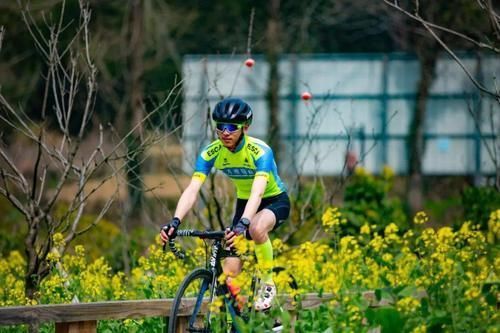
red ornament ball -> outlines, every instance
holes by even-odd
[[[245,65],[250,68],[254,66],[255,62],[255,60],[251,58],[249,58],[245,60]]]
[[[312,94],[306,91],[307,92],[303,92],[301,95],[301,98],[306,101],[311,99],[312,98]]]

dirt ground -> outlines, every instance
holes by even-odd
[[[189,184],[190,176],[183,175],[149,174],[144,176],[144,189],[150,189],[146,192],[146,196],[156,196],[171,199],[178,198],[182,192],[183,189]],[[118,181],[114,178],[109,180],[100,186],[101,180],[91,180],[85,188],[85,193],[89,193],[97,187],[99,188],[89,197],[89,201],[104,201],[108,198],[114,195],[118,196],[117,199],[124,199],[126,192],[126,185],[124,181]],[[69,184],[63,188],[60,199],[68,201],[72,199],[76,195],[77,189],[77,184]]]

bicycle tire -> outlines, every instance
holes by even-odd
[[[176,333],[179,325],[178,315],[183,301],[186,302],[186,298],[195,299],[196,301],[188,320],[188,327],[186,327],[186,332],[195,332],[206,333],[211,332],[210,325],[207,321],[205,316],[199,316],[201,309],[203,298],[209,297],[212,287],[212,281],[213,275],[208,269],[198,268],[191,272],[182,282],[174,298],[168,324],[168,333]]]

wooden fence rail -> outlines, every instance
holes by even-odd
[[[56,333],[96,333],[97,321],[118,319],[152,317],[165,317],[169,315],[172,305],[173,299],[152,299],[150,300],[115,301],[83,303],[6,307],[0,307],[0,325],[8,325],[31,324],[50,322],[54,322],[56,327]],[[331,300],[333,296],[329,294],[319,296],[315,294],[306,294],[301,297],[301,307],[305,309],[311,309]],[[194,302],[194,298],[181,306],[180,315],[186,321]],[[296,304],[291,297],[283,295],[281,299],[285,309],[291,310],[296,308]],[[375,306],[384,304],[377,302],[373,292],[365,292],[363,297]]]

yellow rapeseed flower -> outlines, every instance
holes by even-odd
[[[75,251],[76,255],[81,257],[85,256],[85,248],[81,245],[76,245],[75,247]]]
[[[272,245],[274,253],[277,254],[283,253],[283,252],[288,250],[289,249],[288,245],[283,242],[280,238],[277,238],[272,241]]]
[[[59,233],[55,233],[52,237],[54,245],[54,247],[61,247],[65,245],[64,237],[63,234],[58,232]]]
[[[15,274],[20,276],[24,275],[24,268],[26,264],[26,262],[24,258],[19,251],[11,251],[9,254],[8,259],[7,257],[6,265],[11,272]]]
[[[369,246],[373,248],[375,252],[379,252],[383,249],[387,247],[387,246],[385,243],[383,238],[377,233],[375,233],[373,239],[369,241]]]
[[[325,211],[322,217],[322,224],[328,231],[328,229],[332,229],[340,225],[342,220],[341,217],[342,215],[338,208],[339,207],[330,207],[325,210]]]
[[[47,254],[46,260],[49,262],[53,263],[59,261],[59,260],[61,257],[59,253],[56,249],[52,249],[54,250]]]
[[[389,180],[393,178],[395,173],[394,172],[394,171],[390,166],[384,165],[383,169],[381,174],[384,179]]]
[[[223,301],[221,296],[220,296],[216,298],[215,298],[213,302],[210,305],[210,311],[213,313],[220,313],[221,308],[223,305]]]
[[[127,294],[124,285],[123,281],[124,282],[125,275],[123,272],[119,272],[113,276],[111,280],[111,286],[113,294],[114,299],[118,300],[125,299],[126,299]]]
[[[355,175],[361,177],[369,176],[369,175],[368,171],[364,168],[358,165],[355,169],[354,172]]]
[[[237,252],[240,256],[244,256],[249,254],[253,254],[252,247],[250,243],[254,243],[246,239],[243,235],[238,235],[240,236],[235,237],[234,244],[234,246]]]
[[[420,301],[412,297],[405,297],[399,300],[398,300],[396,304],[396,308],[402,313],[407,315],[410,314],[414,313],[416,311],[420,308]]]
[[[398,226],[394,223],[390,223],[384,230],[384,233],[386,237],[389,235],[397,233],[399,230]]]
[[[453,239],[454,235],[452,228],[448,227],[443,227],[438,230],[437,235],[438,240],[441,244],[446,243],[451,243]]]
[[[488,223],[488,231],[487,238],[489,243],[494,244],[498,241],[500,240],[500,209],[498,209],[492,212],[491,212]]]
[[[362,320],[362,317],[361,312],[359,307],[353,304],[349,304],[347,307],[347,312],[349,316],[349,321],[350,319],[351,324],[355,324],[355,322],[358,322]]]
[[[458,233],[464,236],[468,236],[471,232],[471,227],[472,223],[471,221],[467,221],[463,223]]]
[[[393,258],[394,258],[392,254],[388,253],[384,253],[382,256],[382,260],[388,263],[392,262]]]
[[[368,223],[366,223],[360,228],[360,232],[361,234],[365,234],[369,235],[371,230],[371,229]]]
[[[426,224],[424,223],[428,222],[428,217],[426,213],[422,211],[419,212],[418,211],[414,218],[414,224],[418,225],[422,224]]]
[[[132,319],[125,319],[124,322],[123,321],[125,327],[130,328],[134,325],[134,320]]]
[[[475,299],[480,295],[480,291],[477,287],[473,287],[465,291],[464,295],[466,299],[471,300]]]
[[[413,329],[412,333],[426,333],[427,331],[427,326],[425,324],[421,324],[418,326],[414,329]]]

